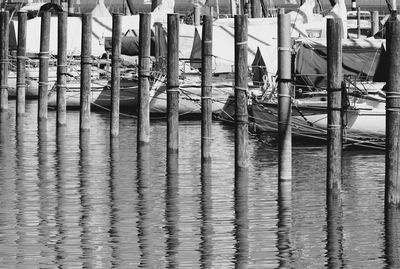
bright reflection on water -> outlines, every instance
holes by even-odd
[[[384,154],[377,152],[344,152],[343,168],[344,174],[340,200],[335,200],[327,206],[325,189],[326,155],[325,147],[295,147],[293,154],[293,181],[291,186],[284,184],[278,193],[276,148],[264,144],[252,135],[249,144],[250,168],[235,176],[234,161],[234,129],[215,121],[213,129],[212,163],[200,163],[200,121],[182,121],[180,125],[180,150],[178,155],[166,155],[166,124],[164,120],[151,121],[151,145],[137,149],[136,138],[136,120],[128,117],[121,118],[120,139],[109,140],[109,114],[92,112],[90,134],[79,136],[79,112],[68,112],[68,127],[57,130],[55,126],[55,111],[50,111],[46,129],[37,130],[37,102],[28,102],[26,119],[16,121],[13,111],[15,106],[11,101],[10,112],[2,115],[0,128],[0,213],[1,267],[7,268],[264,268],[399,268],[399,211],[393,208],[385,218],[383,202],[384,192]]]

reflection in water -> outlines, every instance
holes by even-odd
[[[98,158],[95,167],[92,161],[94,157],[91,153],[93,151],[110,153],[108,148],[103,148],[110,144],[103,141],[94,144],[90,143],[90,132],[87,131],[80,134],[80,176],[81,180],[80,184],[82,212],[82,217],[80,221],[82,226],[81,243],[83,255],[83,268],[110,268],[111,266],[113,251],[110,244],[111,217],[110,184],[109,156],[105,154]]]
[[[400,208],[396,206],[389,206],[387,205],[385,209],[385,249],[386,267],[391,269],[400,268]]]
[[[334,189],[336,190],[327,190],[327,243],[326,247],[328,263],[328,268],[343,268],[343,225],[342,206],[342,202],[340,194],[340,190]]]
[[[14,153],[12,147],[12,142],[10,138],[10,123],[7,110],[0,112],[0,160],[1,164],[0,169],[0,237],[1,248],[0,253],[1,266],[8,268],[14,268],[19,260],[15,253],[20,252],[20,248],[16,243],[19,239],[20,234],[19,229],[15,229],[18,225],[19,213],[22,211],[7,210],[7,208],[15,208],[14,201],[18,201],[18,194],[15,189],[18,188],[18,182],[14,182],[15,178],[24,175],[18,174],[16,176],[13,170],[15,165],[21,165],[14,162]]]
[[[25,123],[15,121],[10,111],[0,122],[0,217],[1,267],[8,268],[165,268],[232,268],[236,267],[263,268],[291,267],[296,268],[322,268],[328,265],[345,268],[383,268],[386,263],[389,268],[400,267],[398,259],[399,214],[392,212],[384,223],[383,199],[384,195],[384,154],[344,152],[346,156],[341,205],[332,203],[327,209],[325,173],[325,149],[305,147],[294,151],[293,201],[285,198],[283,191],[278,194],[276,156],[254,137],[250,136],[249,145],[251,161],[247,181],[237,175],[237,185],[233,185],[234,129],[218,123],[213,123],[213,157],[212,168],[204,164],[200,176],[200,139],[195,139],[201,126],[194,121],[180,127],[183,141],[179,154],[179,174],[177,156],[167,159],[165,149],[165,120],[152,122],[152,140],[149,152],[137,150],[134,119],[121,118],[121,131],[118,143],[109,140],[109,114],[96,112],[91,119],[91,137],[79,140],[79,112],[68,112],[68,125],[64,131],[56,130],[56,112],[49,111],[47,134],[38,133],[36,102],[28,104],[28,111],[25,115]]]
[[[95,263],[95,259],[92,260],[90,257],[94,254],[92,248],[94,248],[89,246],[95,242],[91,242],[91,232],[90,222],[91,214],[94,213],[91,207],[91,200],[89,186],[90,188],[90,161],[89,157],[90,143],[90,131],[80,132],[79,141],[80,154],[79,163],[79,169],[80,167],[79,175],[80,181],[79,185],[80,197],[80,203],[82,206],[82,213],[80,221],[81,233],[80,237],[81,241],[81,248],[83,260],[83,268],[92,268]]]
[[[112,258],[111,264],[113,268],[119,268],[121,264],[120,263],[121,259],[120,254],[120,250],[118,246],[119,232],[117,226],[117,221],[119,220],[118,216],[118,212],[116,202],[117,201],[116,197],[116,190],[115,181],[118,181],[120,178],[120,164],[119,137],[111,137],[110,140],[110,184],[109,189],[110,187],[110,199],[111,215],[110,224],[111,228],[109,232],[112,239],[112,246],[111,244],[112,252],[111,254]]]
[[[235,182],[234,197],[235,219],[234,225],[235,244],[235,257],[234,261],[235,265],[235,268],[246,268],[249,261],[249,245],[248,232],[249,228],[248,211],[248,169],[244,169],[236,166],[235,171]]]
[[[166,245],[166,252],[167,268],[179,268],[178,259],[177,259],[179,243],[179,229],[178,225],[179,221],[179,210],[178,206],[179,192],[179,170],[178,153],[171,153],[167,155],[167,171],[166,194],[166,201],[165,222],[166,220],[165,229],[167,234]]]
[[[278,189],[278,215],[277,248],[279,251],[278,255],[279,257],[279,268],[292,268],[292,261],[291,236],[290,236],[292,225],[292,188],[291,179],[280,179]]]
[[[79,190],[80,182],[78,172],[74,167],[76,167],[76,163],[70,161],[77,159],[77,155],[74,159],[69,157],[69,149],[73,148],[73,143],[67,139],[67,131],[65,126],[61,126],[56,129],[57,134],[56,141],[56,175],[57,181],[56,185],[57,195],[57,201],[56,216],[58,232],[58,240],[56,246],[55,246],[57,254],[57,264],[61,267],[82,267],[82,250],[80,246],[81,237],[81,231],[80,222],[82,209],[81,204],[81,199]]]
[[[211,165],[211,161],[203,161],[201,168],[201,198],[200,202],[201,214],[201,222],[202,224],[200,229],[201,233],[200,254],[200,264],[201,268],[212,268],[212,256],[213,252],[212,239],[213,232],[212,223],[212,195],[211,191],[212,187]]]
[[[153,252],[151,248],[151,218],[150,214],[151,210],[151,188],[155,186],[151,186],[150,159],[150,148],[148,144],[139,144],[138,147],[138,152],[137,163],[138,167],[137,172],[138,173],[137,182],[138,206],[137,205],[138,220],[137,224],[138,234],[138,240],[140,251],[140,267],[147,268],[152,268],[151,264],[154,260],[154,256],[152,257]]]

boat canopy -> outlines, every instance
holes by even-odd
[[[342,53],[343,61],[342,68],[344,76],[350,76],[354,79],[381,82],[386,81],[387,67],[387,63],[384,43],[384,39],[342,39]],[[326,39],[300,39],[296,41],[295,73],[300,80],[296,82],[304,83],[309,86],[322,87],[326,87],[327,83],[327,56]]]

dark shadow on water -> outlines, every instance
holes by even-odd
[[[200,208],[201,222],[200,233],[201,237],[200,248],[200,267],[205,269],[212,268],[212,261],[213,247],[212,238],[213,234],[212,219],[212,175],[211,173],[212,165],[211,161],[203,161],[201,168],[201,191]]]
[[[384,268],[391,269],[400,268],[400,208],[397,206],[389,206],[388,204],[385,208],[385,259],[386,267]]]
[[[177,257],[179,244],[179,210],[178,206],[179,198],[179,165],[178,156],[177,152],[172,154],[167,154],[166,187],[166,198],[165,223],[166,236],[167,234],[166,243],[166,254],[167,268],[179,268],[179,265]]]
[[[234,227],[235,249],[235,253],[234,260],[235,268],[241,269],[246,268],[249,262],[249,240],[248,236],[249,226],[248,213],[249,209],[248,204],[248,169],[244,168],[236,167],[235,170],[235,177],[234,200],[234,206],[235,214]]]

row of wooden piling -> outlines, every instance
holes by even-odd
[[[335,197],[340,197],[342,141],[341,97],[343,76],[342,71],[341,30],[340,19],[327,19],[328,95],[328,116],[327,191]],[[400,191],[398,163],[400,158],[399,121],[400,121],[399,100],[400,65],[397,60],[400,43],[400,27],[398,21],[391,21],[388,25],[388,51],[390,55],[387,105],[386,172],[386,204],[400,204]],[[291,63],[290,16],[280,11],[278,19],[278,98],[279,114],[278,123],[279,151],[278,174],[281,185],[291,186],[292,171],[291,130]],[[235,169],[241,176],[246,175],[249,165],[249,159],[247,147],[248,142],[247,77],[247,15],[236,15],[235,20],[235,95],[236,99],[235,112]],[[168,14],[167,97],[167,153],[179,153],[179,14]],[[138,145],[150,143],[150,123],[149,96],[151,19],[150,14],[140,14],[139,106],[137,134]],[[212,89],[212,18],[204,15],[202,47],[202,127],[201,132],[202,150],[202,161],[211,161],[211,129],[212,117],[211,113]],[[81,87],[80,132],[90,131],[90,101],[91,79],[91,23],[92,19],[90,14],[82,14]],[[112,46],[112,100],[110,137],[119,137],[119,113],[121,49],[121,15],[113,14]],[[57,114],[57,126],[66,126],[66,102],[65,98],[67,57],[66,53],[67,13],[62,11],[58,16]],[[41,27],[38,115],[38,123],[47,121],[47,108],[50,13],[43,11]],[[20,12],[19,17],[17,63],[17,117],[24,114],[24,108],[26,48],[26,13]],[[8,62],[8,12],[1,12],[0,38],[0,111],[8,110],[7,84]]]

